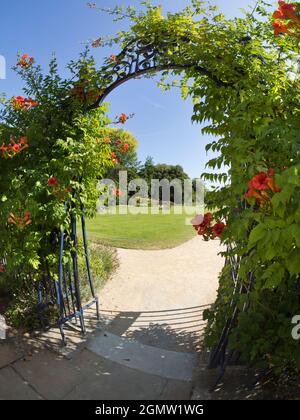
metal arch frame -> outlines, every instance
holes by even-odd
[[[144,75],[170,70],[185,71],[192,69],[196,70],[201,74],[208,77],[215,83],[217,87],[233,87],[235,83],[225,82],[220,79],[210,70],[202,66],[197,62],[183,65],[179,65],[164,59],[164,44],[156,46],[152,43],[144,44],[137,40],[128,44],[124,49],[116,58],[116,64],[104,66],[100,71],[107,72],[108,75],[106,79],[108,83],[101,92],[96,102],[89,107],[89,109],[94,109],[98,108],[108,95],[117,88],[126,82]],[[232,316],[224,322],[224,327],[218,343],[211,351],[208,364],[208,368],[220,368],[220,373],[216,381],[215,386],[219,383],[225,372],[228,364],[236,362],[240,357],[236,352],[228,351],[228,341],[230,333],[236,321],[239,311],[235,301],[236,294],[243,293],[243,286],[238,277],[238,272],[239,260],[235,257],[228,257],[225,263],[231,265],[231,274],[233,282],[233,291],[230,306],[232,310]],[[254,276],[250,272],[249,279],[249,284],[245,293],[249,294],[254,281]],[[253,58],[259,59],[265,65],[264,58],[253,53]],[[243,311],[247,311],[247,305],[245,304]],[[227,248],[230,252],[231,247]]]
[[[126,82],[144,75],[165,71],[186,71],[190,69],[195,69],[200,73],[214,81],[218,87],[229,87],[234,85],[231,83],[225,82],[220,79],[210,70],[201,65],[197,62],[180,65],[175,63],[171,60],[166,60],[164,55],[165,49],[169,43],[155,45],[151,43],[146,44],[138,40],[136,40],[129,43],[116,58],[115,64],[103,66],[99,72],[108,72],[108,76],[103,80],[109,82],[104,87],[99,96],[96,102],[91,105],[88,109],[93,109],[98,108],[108,95],[114,90]]]
[[[212,80],[219,87],[233,87],[234,83],[222,81],[214,73],[197,62],[180,65],[165,57],[165,48],[170,46],[170,42],[154,44],[150,43],[145,44],[137,39],[128,44],[116,58],[115,64],[109,64],[102,67],[99,72],[107,73],[103,80],[104,86],[100,88],[100,93],[96,101],[87,108],[90,110],[98,108],[109,94],[127,81],[149,74],[165,71],[187,71],[192,68]],[[60,316],[58,322],[64,344],[65,343],[64,324],[72,319],[79,318],[81,331],[85,334],[84,310],[96,304],[97,317],[99,320],[99,302],[94,290],[90,267],[84,216],[84,209],[82,208],[81,224],[82,226],[87,273],[92,297],[92,301],[84,307],[81,302],[77,260],[77,251],[73,251],[70,262],[66,267],[63,262],[64,249],[67,245],[64,232],[60,232],[59,243],[59,282],[55,284],[55,299],[60,309]],[[237,314],[237,309],[234,300],[235,294],[241,292],[237,286],[238,282],[236,270],[236,262],[228,259],[227,264],[231,264],[234,288],[232,301],[230,305],[233,309],[233,317],[226,321],[219,343],[212,351],[209,366],[221,368],[221,375],[225,372],[226,366],[232,358],[231,353],[227,354],[228,338]],[[77,243],[76,236],[76,218],[71,217],[71,225],[70,232],[76,247]],[[71,278],[68,285],[67,278]],[[50,287],[52,281],[49,279]]]

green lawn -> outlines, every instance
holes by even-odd
[[[156,215],[147,214],[127,215],[112,215],[108,214],[102,215],[97,215],[95,219],[87,220],[87,227],[89,239],[93,241],[116,247],[132,249],[162,249],[175,247],[187,241],[196,235],[191,225],[187,225],[186,220],[191,220],[193,216],[171,214],[167,216],[161,213]]]

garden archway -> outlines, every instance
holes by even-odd
[[[183,65],[176,64],[170,59],[166,59],[164,54],[166,50],[170,46],[166,40],[164,43],[145,43],[139,40],[129,42],[129,44],[118,55],[114,57],[115,65],[104,66],[99,70],[107,75],[103,80],[108,84],[102,89],[98,98],[89,108],[94,109],[100,106],[109,95],[109,94],[128,81],[145,76],[167,71],[168,72],[184,73],[191,69],[208,78],[218,87],[233,87],[233,83],[221,81],[213,72],[196,62],[187,63]],[[233,352],[227,354],[227,350],[228,338],[235,321],[238,310],[232,299],[231,305],[234,306],[232,317],[224,322],[224,328],[217,346],[212,349],[209,365],[211,368],[221,366],[223,375],[226,365],[238,356]],[[236,258],[226,259],[226,265],[231,265],[232,278],[235,284],[237,281],[236,274],[238,262]],[[253,54],[253,59],[259,59],[263,64],[264,60],[261,56]],[[244,41],[249,42],[252,38],[246,37]],[[181,42],[175,45],[180,50]],[[189,42],[185,38],[183,42]],[[233,294],[237,291],[233,290]],[[173,48],[175,43],[172,43]]]
[[[162,17],[159,8],[149,7],[145,14],[134,14],[131,30],[117,38],[124,48],[118,56],[112,56],[99,71],[86,54],[73,68],[76,80],[61,81],[55,72],[55,62],[51,64],[51,76],[44,79],[24,56],[19,63],[25,80],[31,83],[29,93],[42,103],[40,108],[32,99],[25,101],[16,98],[8,103],[6,124],[0,128],[7,138],[1,147],[3,162],[1,169],[4,180],[0,185],[1,200],[0,214],[2,219],[0,244],[9,247],[13,240],[18,248],[18,238],[29,239],[29,265],[38,276],[47,272],[47,264],[41,264],[50,247],[53,272],[50,283],[40,282],[39,296],[52,296],[61,309],[60,323],[61,328],[68,317],[64,316],[64,282],[70,273],[69,262],[64,258],[67,252],[71,259],[76,309],[71,314],[80,317],[84,329],[77,265],[76,218],[80,215],[82,222],[87,272],[91,283],[84,219],[84,212],[91,209],[95,192],[91,186],[97,178],[95,167],[98,161],[103,167],[111,157],[106,149],[96,153],[95,140],[105,125],[105,111],[101,104],[109,93],[128,80],[160,72],[181,75],[181,81],[194,79],[193,87],[185,96],[192,95],[194,102],[193,122],[207,121],[204,131],[219,138],[207,146],[221,154],[209,162],[210,168],[218,168],[224,164],[231,166],[228,174],[213,174],[211,180],[227,181],[226,187],[210,194],[217,220],[226,220],[227,226],[222,239],[227,246],[227,263],[222,274],[219,297],[214,313],[208,315],[212,334],[207,338],[217,346],[212,358],[212,365],[220,363],[224,366],[228,360],[226,351],[229,333],[234,325],[234,344],[250,360],[263,358],[268,366],[270,354],[280,365],[282,352],[294,363],[295,342],[286,340],[284,333],[274,342],[272,332],[275,326],[289,334],[290,316],[298,310],[299,303],[293,287],[299,283],[299,211],[297,203],[299,195],[299,75],[290,65],[297,54],[294,43],[282,37],[277,41],[270,27],[252,15],[244,19],[226,20],[224,16],[206,12],[202,2],[195,0],[195,13],[188,8],[184,13]],[[12,210],[19,209],[27,190],[35,217],[35,230],[27,227],[33,225],[30,213],[21,208],[21,216],[7,218]],[[11,264],[19,269],[28,262],[19,247]],[[25,189],[17,204],[14,200],[15,184]],[[27,133],[34,147],[29,148],[22,131]],[[59,272],[57,276],[57,250],[59,246]],[[42,94],[35,86],[42,83]],[[46,246],[37,247],[46,238]],[[24,150],[23,161],[17,157]],[[10,138],[12,128],[16,137]],[[35,172],[36,161],[40,170]],[[266,330],[270,336],[264,338]]]

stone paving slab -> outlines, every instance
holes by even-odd
[[[1,375],[0,379],[0,398],[5,399],[9,396],[13,399],[17,399],[19,395],[25,399],[38,399],[40,394],[44,399],[55,400],[65,399],[70,400],[184,400],[190,398],[192,383],[184,381],[174,381],[124,366],[94,354],[85,348],[69,360],[49,351],[45,350],[33,355],[31,359],[18,361],[11,367],[0,370],[0,373],[4,372],[6,378],[11,373],[9,385],[10,390],[5,393],[1,390]],[[19,382],[22,388],[14,390],[15,382]],[[20,383],[20,377],[24,378],[26,382]],[[30,384],[37,393],[32,390],[26,383]],[[5,383],[5,377],[2,382]]]
[[[14,362],[24,356],[24,352],[13,343],[6,341],[2,341],[4,342],[0,342],[0,369]]]
[[[117,364],[95,355],[87,350],[83,350],[73,358],[69,360],[60,357],[48,351],[44,351],[39,354],[34,356],[30,362],[21,361],[14,364],[15,368],[44,398],[52,400],[65,399],[75,400],[80,399],[108,400],[113,399],[155,399],[161,396],[167,384],[167,380],[158,376],[145,374],[141,372],[121,366]]]
[[[155,347],[144,345],[136,341],[123,338],[108,332],[100,332],[87,342],[87,348],[91,351],[100,356],[124,366],[139,370],[139,371],[164,377],[170,379],[188,381],[192,380],[197,358],[194,354],[166,350]]]
[[[68,400],[95,400],[99,401],[104,400],[162,400],[167,383],[166,379],[158,376],[146,374],[142,372],[122,366],[103,358],[98,357],[101,368],[74,387],[74,389],[64,398]]]
[[[58,355],[53,352],[47,350],[43,350],[33,356],[30,361],[24,361],[22,360],[14,364],[16,371],[20,373],[29,383],[33,385],[36,390],[47,399],[54,400],[61,399],[70,392],[78,383],[83,382],[88,374],[97,368],[97,365],[91,367],[91,361],[89,357],[79,363],[72,363],[63,357]]]
[[[16,373],[12,367],[7,367],[0,370],[0,400],[42,400],[42,398],[35,390],[31,388],[29,384],[25,381]]]

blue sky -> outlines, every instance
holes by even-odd
[[[2,0],[1,5],[1,17],[0,38],[2,42],[0,52],[7,60],[7,80],[0,80],[0,92],[5,92],[8,96],[19,95],[23,84],[9,68],[16,63],[16,52],[27,53],[32,56],[46,69],[52,52],[56,53],[60,69],[63,74],[67,62],[77,57],[84,47],[86,41],[105,35],[112,34],[119,30],[123,24],[115,23],[106,15],[88,8],[86,0]],[[139,159],[144,160],[146,156],[151,155],[157,163],[181,164],[191,177],[197,177],[203,172],[207,157],[205,153],[205,146],[209,139],[202,136],[199,125],[192,125],[191,120],[192,106],[189,101],[183,102],[178,91],[166,92],[161,92],[153,80],[143,79],[129,82],[120,87],[107,98],[111,103],[111,117],[123,113],[134,113],[135,117],[127,123],[126,127],[139,139]],[[215,2],[227,16],[237,16],[241,14],[241,9],[253,4],[253,0],[215,0]],[[164,11],[172,11],[179,10],[189,4],[190,0],[162,0],[153,2],[162,4]],[[138,6],[138,1],[98,0],[97,4],[102,7],[110,7],[121,4]],[[101,61],[104,52],[97,49],[94,54]]]

